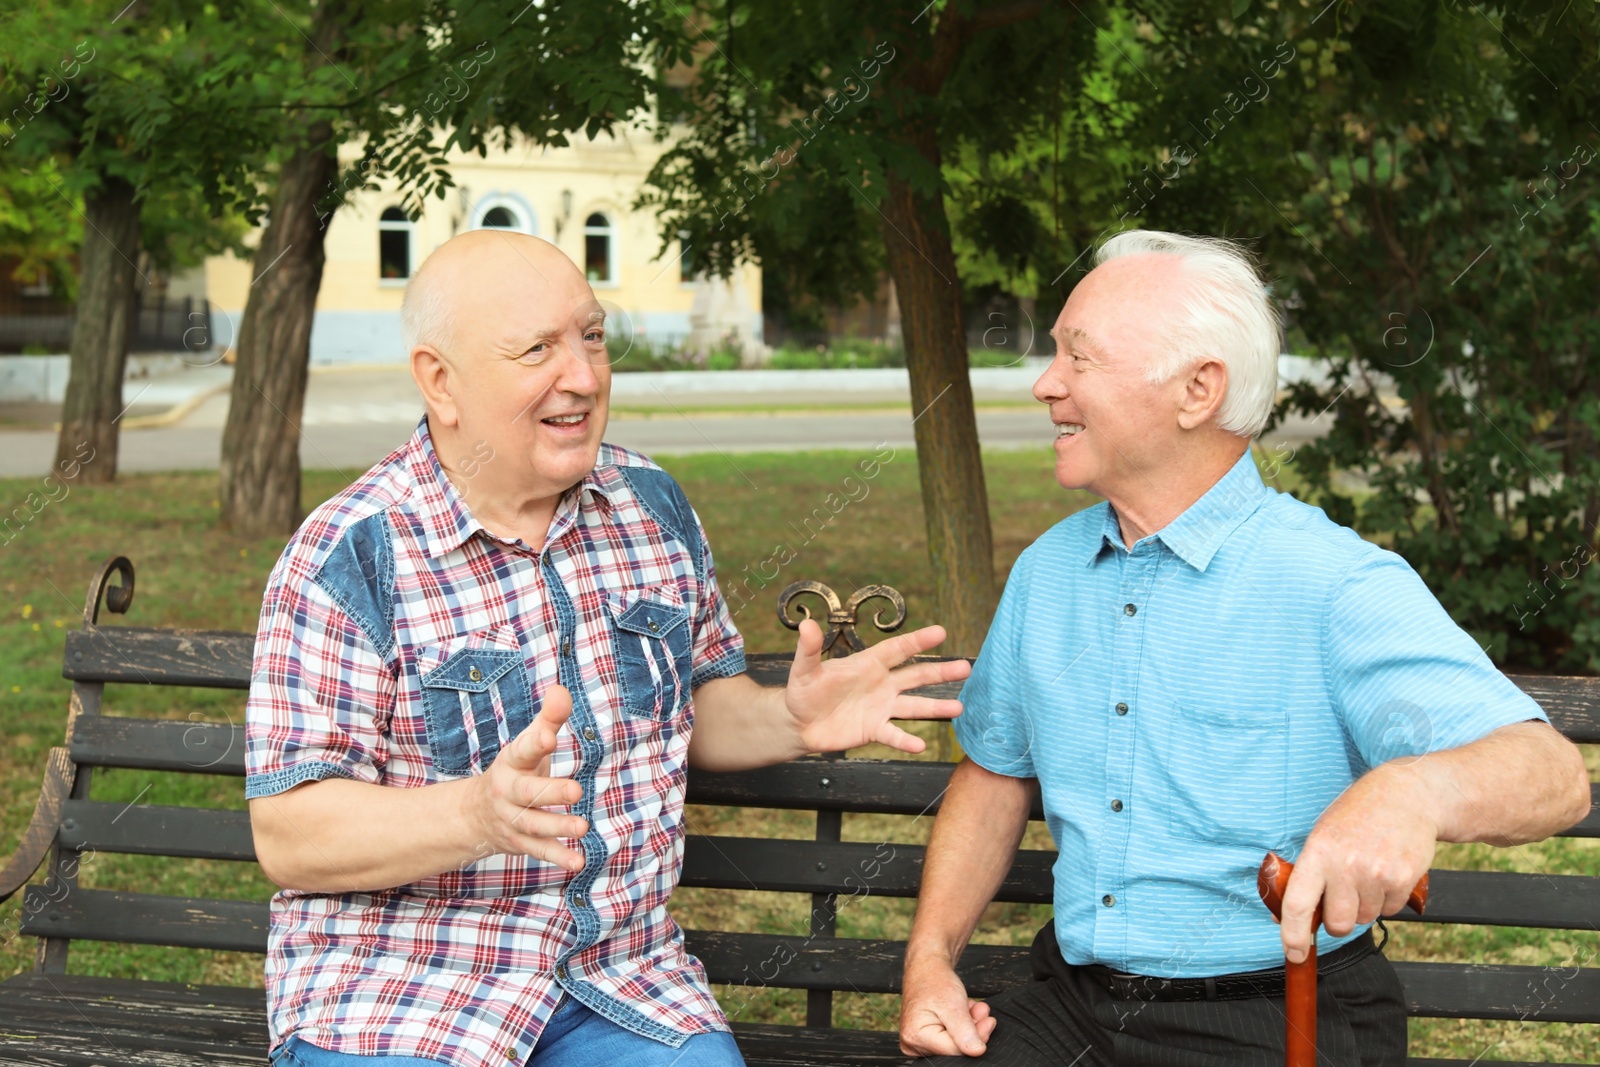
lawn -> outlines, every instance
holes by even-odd
[[[60,673],[65,628],[78,625],[86,583],[100,562],[119,552],[134,560],[139,581],[129,624],[254,630],[264,581],[281,548],[281,539],[245,540],[218,529],[213,473],[129,475],[113,488],[78,487],[50,504],[0,548],[0,627],[8,654],[0,659],[3,747],[0,751],[0,829],[11,844],[19,838],[33,807],[47,748],[61,742],[68,688]],[[831,452],[670,457],[662,463],[682,481],[707,528],[721,581],[750,594],[735,616],[752,652],[790,651],[794,641],[772,612],[775,591],[794,580],[816,579],[845,594],[864,584],[886,582],[905,594],[911,626],[933,621],[914,453],[902,450],[872,453]],[[1048,451],[997,451],[984,456],[1001,578],[1024,547],[1057,521],[1095,499],[1054,485]],[[1394,923],[1389,953],[1395,957],[1567,965],[1594,957],[1593,934],[1420,926]],[[1600,1037],[1563,1024],[1491,1024],[1414,1021],[1413,1054],[1491,1060],[1533,1057],[1586,1062],[1600,1061]],[[265,899],[273,890],[253,865],[98,854],[83,867],[83,885],[241,899]],[[72,971],[257,987],[263,981],[259,956],[78,943],[72,947]],[[674,911],[684,925],[803,933],[810,900],[798,895],[681,890]],[[244,807],[239,781],[122,770],[96,776],[93,796],[107,801]],[[1507,850],[1443,845],[1438,866],[1600,874],[1600,852],[1591,841],[1566,840]],[[113,688],[107,691],[107,711],[240,721],[244,695]],[[811,837],[813,826],[804,814],[691,807],[687,820],[693,832]],[[839,918],[842,936],[904,937],[914,902],[867,897],[850,902]],[[780,990],[719,992],[734,1017],[798,1023],[803,1017],[803,995]],[[1027,944],[1049,909],[1002,905],[990,908],[978,936],[983,942]],[[859,815],[845,819],[847,840],[924,843],[931,820]],[[891,996],[841,996],[837,1016],[849,1026],[891,1028],[898,1008]],[[0,976],[31,967],[34,942],[15,935],[17,898],[0,907]],[[349,479],[333,471],[306,475],[304,498],[308,506],[337,492]],[[0,512],[41,490],[37,479],[0,479]],[[761,579],[779,543],[790,546],[793,558],[775,578]],[[1043,826],[1033,826],[1028,845],[1051,847]],[[863,479],[859,464],[870,457],[878,461],[876,476]]]

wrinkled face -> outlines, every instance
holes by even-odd
[[[607,421],[611,371],[607,359],[606,316],[581,273],[561,254],[518,254],[515,244],[500,248],[489,245],[490,262],[476,265],[475,282],[457,301],[451,355],[461,372],[452,376],[452,391],[456,398],[460,438],[481,461],[478,475],[492,492],[541,497],[560,494],[593,470]]]
[[[1158,385],[1145,380],[1145,368],[1162,346],[1184,290],[1181,262],[1169,255],[1146,254],[1118,257],[1094,269],[1074,289],[1052,330],[1057,354],[1033,387],[1035,398],[1048,405],[1055,428],[1056,478],[1063,487],[1087,489],[1107,498],[1125,496],[1125,489],[1149,478],[1148,471],[1175,461],[1178,454],[1177,410],[1182,397],[1184,374]]]

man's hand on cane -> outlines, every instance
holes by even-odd
[[[1258,886],[1263,902],[1280,922],[1285,955],[1285,1062],[1288,1067],[1317,1067],[1317,935],[1319,925],[1335,936],[1346,935],[1357,926],[1397,912],[1408,903],[1420,913],[1427,900],[1427,875],[1440,833],[1427,775],[1408,762],[1396,762],[1375,769],[1352,784],[1328,807],[1316,823],[1298,860],[1292,865],[1269,852],[1258,873]]]
[[[1281,935],[1287,961],[1303,962],[1313,942],[1312,918],[1320,903],[1323,924],[1334,937],[1347,934],[1355,927],[1398,912],[1432,863],[1440,830],[1428,778],[1414,762],[1400,761],[1379,766],[1350,785],[1325,811],[1318,820],[1294,866],[1295,873],[1284,895]]]

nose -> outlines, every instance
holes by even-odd
[[[1047,366],[1033,386],[1032,393],[1036,400],[1048,405],[1065,398],[1068,394],[1063,368],[1063,361],[1059,352]]]
[[[558,391],[589,397],[596,395],[600,388],[600,372],[591,360],[603,361],[606,357],[603,352],[587,352],[581,339],[574,343],[570,342],[564,346],[566,357],[561,360],[560,370],[555,384]]]

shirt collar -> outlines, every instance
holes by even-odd
[[[1152,535],[1183,560],[1203,573],[1226,538],[1255,511],[1271,492],[1261,478],[1251,449],[1247,448],[1230,470],[1199,498],[1172,521]],[[1086,563],[1091,565],[1099,559],[1107,545],[1123,549],[1122,535],[1115,509],[1108,503],[1099,537]]]
[[[424,549],[429,558],[438,558],[456,549],[480,531],[487,537],[493,536],[474,516],[455,486],[445,474],[435,451],[429,430],[428,417],[423,415],[407,445],[410,480],[409,507],[422,524]],[[568,502],[594,498],[610,504],[615,487],[599,473],[606,464],[606,446],[602,445],[601,461],[575,486],[564,493],[549,531],[556,535],[564,525],[563,516],[573,505]]]

